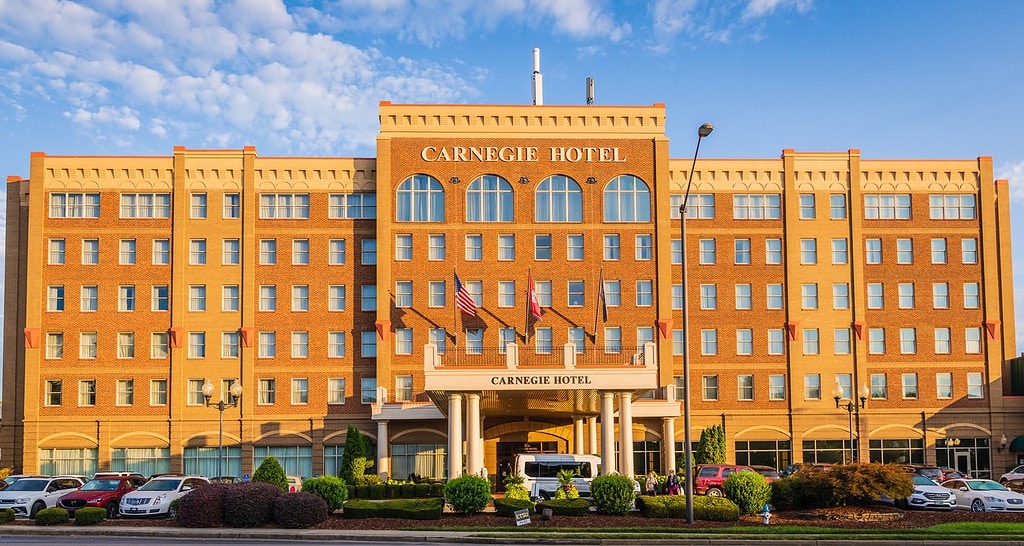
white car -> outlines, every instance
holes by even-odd
[[[74,491],[83,485],[81,478],[66,476],[27,476],[19,479],[0,492],[0,509],[13,509],[16,516],[28,517],[34,519],[39,510],[55,507],[62,496]]]
[[[172,509],[171,504],[191,491],[210,483],[207,478],[199,476],[166,475],[153,478],[136,490],[125,494],[122,498],[119,507],[119,514],[123,517],[176,517],[176,507]]]
[[[1020,465],[1007,472],[1000,476],[999,481],[1000,483],[1004,483],[1009,480],[1013,479],[1024,478],[1024,465]]]
[[[995,481],[984,479],[954,479],[943,482],[942,486],[953,491],[956,495],[958,508],[969,509],[976,512],[998,511],[1002,512],[1007,511],[1024,512],[1024,495],[1009,490]]]
[[[957,507],[957,498],[955,492],[938,484],[932,480],[922,475],[913,475],[912,479],[914,486],[914,491],[908,498],[896,500],[896,506],[904,509],[911,508],[925,509],[932,508],[952,510]]]

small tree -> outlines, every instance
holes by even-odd
[[[772,497],[772,487],[763,476],[756,472],[745,471],[734,473],[726,479],[723,485],[726,497],[737,505],[743,514],[751,514],[761,511],[764,505],[768,504]]]
[[[452,505],[453,510],[457,513],[467,515],[474,514],[483,510],[491,500],[490,491],[490,484],[488,480],[477,476],[467,474],[448,481],[443,489],[446,502]]]
[[[725,446],[725,436],[724,431],[721,425],[713,425],[702,430],[701,437],[694,451],[694,460],[695,464],[724,464],[726,461]]]
[[[337,477],[328,475],[324,475],[316,478],[312,478],[303,482],[303,491],[314,494],[324,499],[327,504],[329,510],[332,511],[340,509],[348,497],[346,483],[341,479]]]
[[[579,498],[579,492],[573,480],[579,475],[578,469],[563,469],[557,472],[557,478],[559,485],[555,495],[555,499],[574,499]]]
[[[254,473],[252,477],[252,482],[261,482],[271,484],[280,488],[282,492],[288,492],[288,480],[284,470],[278,461],[272,456],[267,456]]]
[[[366,446],[362,435],[357,426],[349,424],[347,429],[346,436],[346,441],[342,457],[340,473],[342,478],[346,484],[359,485],[359,478],[361,478],[368,467],[372,466],[373,463],[368,461],[368,456]]]
[[[505,493],[505,499],[512,499],[523,500],[530,501],[530,495],[524,485],[524,477],[516,472],[510,472],[504,477]]]
[[[635,482],[631,477],[615,474],[603,475],[594,478],[591,483],[592,500],[599,513],[613,515],[626,515],[631,509],[636,498],[635,489]]]

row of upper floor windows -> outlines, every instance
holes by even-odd
[[[260,193],[259,215],[260,219],[310,219],[310,195],[306,193]],[[171,218],[171,193],[120,193],[120,218],[142,219],[149,218]],[[50,205],[49,212],[50,218],[100,218],[100,193],[69,193],[53,192],[49,194]],[[328,219],[376,219],[376,194],[365,192],[343,194],[328,194]],[[195,192],[190,194],[189,210],[191,219],[207,219],[209,214],[209,197],[207,193]],[[241,219],[241,193],[222,193],[222,219]]]
[[[849,239],[843,238],[832,238],[830,242],[830,262],[837,265],[848,264],[850,259]],[[818,238],[800,238],[800,264],[805,265],[815,265],[819,263]],[[745,238],[735,238],[733,246],[733,263],[737,265],[748,265],[752,263],[751,239]],[[914,238],[896,238],[896,264],[914,265]],[[881,264],[883,260],[883,240],[879,238],[865,238],[865,263],[870,265]],[[717,239],[705,238],[699,240],[699,263],[703,265],[712,265],[717,263]],[[960,238],[961,264],[977,264],[979,259],[978,240],[974,238]],[[932,237],[930,241],[930,258],[932,264],[948,264],[948,239]],[[783,263],[782,239],[778,238],[765,239],[765,265],[775,265]],[[678,256],[679,239],[672,239],[672,260],[673,264],[682,263]]]
[[[842,400],[853,400],[854,395],[881,401],[889,399],[889,373],[870,373],[870,387],[864,384],[862,393],[853,393],[852,374],[842,373],[834,374],[835,386],[831,392],[823,391],[822,374],[810,373],[803,375],[803,398],[808,401],[835,398]],[[968,399],[984,399],[984,374],[980,372],[966,372],[965,377],[965,385],[963,394],[955,393],[953,372],[936,372],[934,398],[944,400],[952,399],[956,396],[964,396]],[[898,374],[900,382],[899,388],[900,398],[907,400],[914,400],[920,397],[919,381],[921,373],[911,372]],[[706,374],[701,376],[701,400],[707,402],[720,401],[721,391],[719,374]],[[736,379],[736,401],[755,401],[755,376],[761,374],[737,374]],[[767,400],[778,401],[786,399],[787,382],[784,374],[767,374]],[[680,376],[677,380],[676,389],[677,393],[681,393],[684,379]]]
[[[732,219],[780,219],[782,215],[782,200],[780,194],[733,194],[732,199]],[[865,194],[863,206],[864,220],[886,219],[908,220],[912,218],[911,194]],[[972,194],[929,194],[929,219],[974,219],[976,215],[976,196]],[[692,219],[715,219],[715,194],[695,194],[690,196],[686,206],[686,217]],[[798,197],[798,218],[802,220],[818,219],[817,194],[801,193]],[[830,194],[828,205],[828,219],[845,221],[848,217],[847,194]],[[679,211],[684,195],[671,195],[670,200],[672,218],[679,218]]]
[[[918,308],[916,293],[917,283],[911,282],[896,283],[898,309],[913,309]],[[719,310],[718,285],[713,283],[699,284],[699,305],[701,310]],[[785,295],[782,283],[767,283],[764,310],[781,310],[785,308]],[[885,283],[868,282],[866,286],[866,305],[869,310],[885,309]],[[752,283],[736,283],[734,287],[734,310],[753,310]],[[850,283],[832,283],[832,310],[847,310],[851,307]],[[932,309],[950,309],[950,282],[932,282],[931,286],[932,298]],[[802,283],[801,288],[801,310],[819,310],[819,283]],[[962,284],[963,309],[980,309],[980,282],[966,282]],[[672,285],[672,309],[682,309],[682,292],[681,285]]]

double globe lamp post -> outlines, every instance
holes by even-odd
[[[218,479],[223,478],[223,465],[224,461],[223,442],[223,414],[226,409],[232,408],[237,406],[240,400],[243,389],[240,383],[236,379],[229,388],[228,401],[222,400],[215,403],[211,402],[214,391],[214,385],[207,379],[202,387],[202,393],[207,407],[211,407],[217,409],[219,413],[219,436],[218,449],[217,472]]]
[[[843,389],[841,385],[837,383],[833,392],[833,396],[837,409],[844,409],[848,412],[849,420],[849,429],[850,457],[848,461],[845,460],[845,450],[844,453],[844,463],[853,463],[857,461],[854,439],[854,412],[859,413],[859,409],[865,408],[866,402],[871,392],[865,384],[861,386],[859,394],[859,407],[853,400],[849,400],[846,404],[840,404],[843,397]]]

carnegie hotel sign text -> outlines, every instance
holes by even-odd
[[[541,152],[539,148],[527,146],[521,147],[470,146],[466,147],[460,146],[445,147],[427,146],[421,149],[420,156],[426,162],[536,162],[540,160]],[[550,162],[588,163],[625,163],[626,159],[618,147],[566,147],[559,146],[548,148],[545,154]]]

